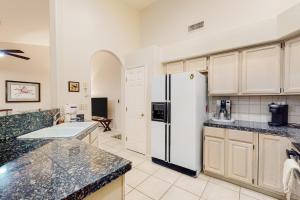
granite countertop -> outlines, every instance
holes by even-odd
[[[218,122],[211,120],[209,120],[204,123],[204,126],[221,128],[225,128],[239,130],[244,131],[257,132],[263,134],[272,134],[286,137],[290,138],[295,147],[300,151],[300,128],[296,128],[288,126],[278,127],[269,126],[268,123],[257,122],[245,121],[239,121],[239,120],[232,123],[222,122]]]
[[[0,199],[32,199],[36,200],[41,199],[45,200],[48,199],[81,199],[98,190],[107,184],[121,176],[131,169],[131,162],[119,157],[99,149],[77,139],[44,140],[23,140],[13,139],[0,141]]]

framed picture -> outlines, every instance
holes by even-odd
[[[68,84],[68,91],[71,92],[80,92],[80,83],[78,82],[69,81]]]
[[[15,103],[34,102],[39,102],[41,101],[40,96],[40,83],[32,82],[28,82],[14,81],[6,80],[6,102],[9,103]]]

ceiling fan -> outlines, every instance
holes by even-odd
[[[28,60],[31,58],[23,56],[17,54],[21,54],[24,53],[24,52],[20,50],[10,49],[0,49],[0,57],[3,56],[8,55],[6,56],[11,56],[16,57],[22,59]]]

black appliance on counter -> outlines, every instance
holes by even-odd
[[[270,111],[272,115],[271,120],[271,122],[267,123],[271,126],[284,126],[288,125],[288,105],[286,104],[281,104],[271,103],[273,104],[269,104],[269,111]]]

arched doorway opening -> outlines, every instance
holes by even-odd
[[[100,50],[95,53],[92,57],[91,62],[91,98],[107,98],[108,102],[107,108],[108,110],[108,118],[113,119],[111,126],[113,130],[117,132],[121,132],[122,128],[122,89],[123,91],[122,84],[122,64],[117,56],[113,53],[109,51],[104,50]]]

